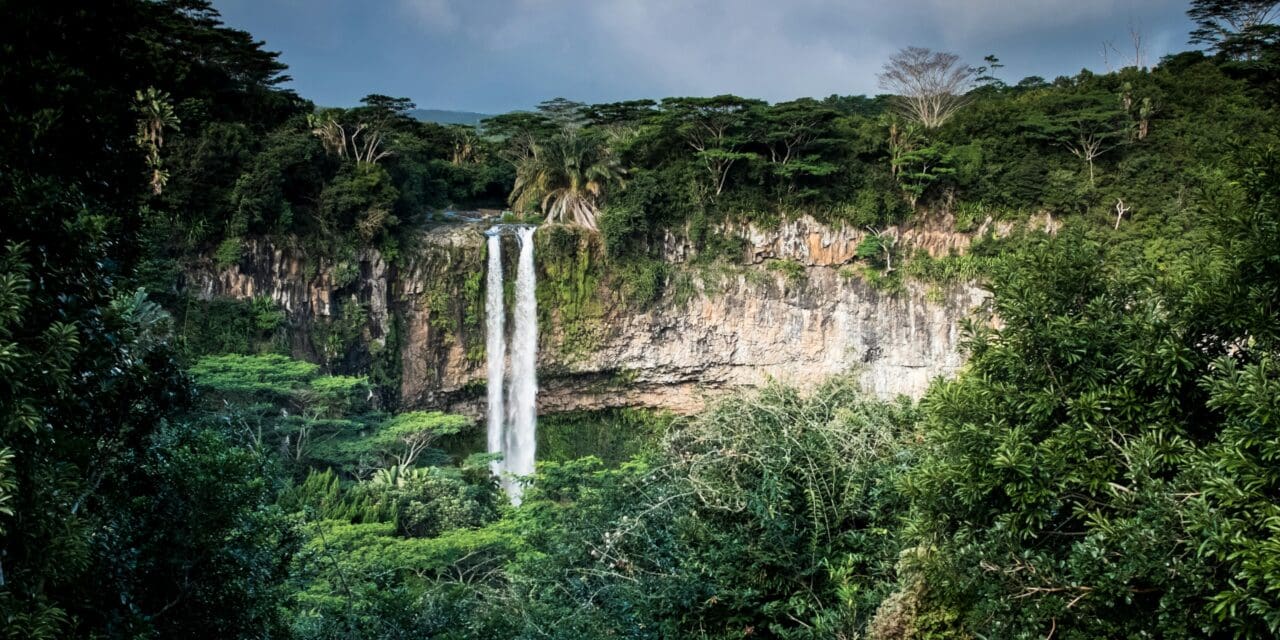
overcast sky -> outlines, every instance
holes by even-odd
[[[1133,59],[1130,28],[1141,34],[1148,61],[1189,48],[1185,1],[1163,0],[213,0],[229,25],[249,31],[281,53],[298,92],[324,106],[350,106],[370,92],[409,97],[421,107],[494,113],[526,108],[557,95],[585,102],[729,93],[775,101],[807,96],[878,93],[876,75],[885,59],[900,47],[914,45],[956,52],[976,66],[986,54],[996,54],[1006,66],[999,75],[1010,83],[1032,74],[1052,78],[1084,69],[1104,70],[1103,42],[1113,42],[1112,67]]]

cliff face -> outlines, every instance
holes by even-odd
[[[921,395],[932,378],[952,374],[964,361],[959,349],[959,322],[986,299],[986,293],[972,286],[939,290],[911,282],[896,295],[879,291],[843,267],[853,261],[862,232],[834,230],[804,218],[767,231],[749,227],[733,230],[746,240],[745,266],[720,272],[711,278],[691,278],[682,296],[669,293],[642,307],[625,303],[607,281],[593,286],[590,318],[570,330],[553,297],[540,295],[539,405],[542,412],[627,405],[695,411],[714,394],[775,379],[807,387],[833,374],[854,372],[868,390],[882,396]],[[484,383],[482,286],[485,248],[480,226],[450,225],[423,232],[418,246],[392,267],[374,250],[331,263],[261,240],[249,243],[240,264],[221,270],[206,260],[193,265],[186,276],[189,290],[202,298],[268,296],[287,311],[298,356],[321,357],[310,334],[341,319],[358,322],[362,350],[395,349],[402,405],[441,408],[477,415],[482,409]],[[900,242],[939,254],[967,248],[966,236],[904,231]],[[662,250],[668,262],[678,264],[690,258],[690,250],[672,236]],[[767,268],[772,259],[792,263],[786,271]],[[553,267],[538,261],[542,279]],[[514,245],[504,255],[514,257]]]

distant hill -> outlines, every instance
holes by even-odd
[[[456,124],[477,125],[482,119],[492,117],[488,114],[472,112],[428,109],[415,109],[408,112],[411,116],[421,121],[443,124]]]

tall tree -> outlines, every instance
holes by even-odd
[[[417,106],[407,98],[395,98],[378,94],[371,94],[361,99],[364,106],[348,110],[332,109],[321,113],[309,114],[308,122],[312,127],[312,131],[322,142],[328,152],[340,158],[351,158],[358,164],[376,164],[394,153],[388,144],[389,136],[412,125],[413,121],[407,113]]]
[[[143,293],[121,289],[138,262],[142,203],[149,199],[146,155],[136,142],[139,120],[134,98],[151,87],[169,94],[185,126],[231,116],[261,125],[296,107],[297,101],[272,89],[282,66],[246,34],[222,27],[206,1],[104,0],[100,2],[7,3],[2,31],[6,54],[0,59],[0,92],[7,97],[0,113],[0,209],[6,212],[0,256],[0,500],[0,633],[5,638],[144,637],[168,601],[135,599],[137,582],[158,584],[140,559],[158,548],[139,549],[126,534],[153,505],[133,479],[117,472],[141,458],[166,418],[185,402],[189,390],[168,346],[169,320]],[[145,140],[159,144],[172,116],[164,108],[143,119]],[[226,584],[210,573],[201,587],[210,595]],[[199,635],[221,624],[206,624],[165,635]],[[200,552],[212,552],[205,543],[223,544],[226,539],[213,534],[199,542]],[[230,609],[209,610],[215,618],[235,613]]]
[[[160,153],[163,146],[165,130],[178,128],[179,122],[167,93],[149,87],[145,92],[140,91],[135,94],[135,106],[139,115],[138,128],[135,140],[146,153],[146,161],[151,173],[150,184],[154,195],[160,195],[168,179],[168,173],[163,167]]]
[[[714,196],[720,196],[724,191],[732,169],[737,163],[754,158],[754,154],[740,150],[751,140],[748,125],[748,116],[753,108],[763,105],[763,101],[746,99],[731,95],[722,95],[709,98],[666,98],[661,104],[665,117],[676,132],[696,153],[709,175]]]
[[[537,107],[537,111],[559,127],[563,129],[577,129],[584,125],[587,120],[585,112],[587,105],[561,97],[557,97],[540,103]]]
[[[1277,34],[1273,23],[1280,14],[1280,0],[1193,0],[1187,14],[1197,26],[1191,33],[1190,43],[1208,45],[1215,50],[1230,55],[1249,57],[1257,56],[1257,48],[1263,41],[1274,40]]]
[[[879,77],[881,87],[895,96],[897,107],[904,116],[918,123],[926,129],[933,129],[942,125],[967,103],[966,95],[973,83],[974,69],[962,63],[958,55],[945,52],[936,52],[922,47],[906,47],[890,58]]]
[[[1126,113],[1115,96],[1099,91],[1063,92],[1045,98],[1040,111],[1031,115],[1023,123],[1024,130],[1030,137],[1059,145],[1078,158],[1086,167],[1090,188],[1096,185],[1096,163],[1100,157],[1126,142]]]

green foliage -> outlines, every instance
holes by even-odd
[[[295,561],[293,578],[298,588],[292,608],[295,614],[292,631],[296,638],[474,637],[483,629],[498,631],[504,626],[497,612],[473,612],[476,605],[465,593],[488,591],[492,580],[485,569],[515,555],[524,545],[505,522],[477,530],[458,529],[434,538],[406,538],[395,536],[393,524],[351,524],[328,521],[313,524],[314,535]],[[450,587],[448,575],[469,576],[471,582]],[[446,580],[437,588],[430,588],[434,580]]]
[[[1267,473],[1269,430],[1273,426],[1277,319],[1269,310],[1275,298],[1280,225],[1276,218],[1273,150],[1242,153],[1245,166],[1237,183],[1213,175],[1202,183],[1203,211],[1188,235],[1200,251],[1157,265],[1131,258],[1122,244],[1110,262],[1103,248],[1076,228],[1028,246],[995,272],[995,309],[1003,328],[975,327],[969,370],[957,380],[937,385],[926,399],[926,457],[904,484],[913,499],[909,533],[917,546],[918,568],[939,606],[961,611],[963,624],[974,633],[995,629],[1011,637],[1056,632],[1068,637],[1156,635],[1187,638],[1216,630],[1244,637],[1266,637],[1276,632],[1276,600],[1263,585],[1271,571],[1275,474]]]
[[[423,450],[441,436],[453,435],[472,424],[471,420],[462,416],[445,414],[438,412],[413,411],[396,415],[378,428],[374,435],[363,443],[389,460],[394,460],[397,465],[404,467],[411,467]]]
[[[879,599],[867,576],[891,576],[896,555],[892,532],[895,497],[891,482],[911,460],[900,445],[899,430],[913,418],[913,408],[863,401],[848,383],[832,383],[805,397],[791,389],[771,388],[754,397],[736,398],[671,431],[660,456],[607,471],[598,459],[543,464],[519,514],[534,554],[508,569],[529,619],[557,619],[555,637],[640,631],[644,637],[679,637],[700,632],[723,638],[753,629],[780,637],[827,637],[858,632]]]
[[[163,427],[147,443],[142,456],[120,460],[109,472],[124,481],[132,508],[114,511],[97,536],[117,552],[103,557],[93,573],[100,578],[83,586],[90,591],[98,583],[102,600],[119,598],[119,603],[104,602],[98,612],[112,632],[123,636],[170,637],[216,627],[231,635],[282,634],[287,626],[279,606],[289,594],[285,582],[289,560],[301,541],[292,519],[271,504],[273,468],[259,452],[239,446],[215,428],[172,425]]]
[[[517,211],[540,211],[547,222],[574,224],[593,231],[597,230],[597,219],[600,205],[611,189],[623,186],[625,173],[612,149],[597,137],[579,134],[575,129],[568,129],[531,145],[528,155],[518,162],[510,202]]]
[[[890,165],[897,180],[913,209],[926,194],[937,190],[939,183],[946,177],[956,173],[956,169],[952,166],[955,161],[949,149],[940,144],[931,144],[918,134],[908,139],[900,140],[891,157]]]
[[[218,246],[214,253],[215,264],[220,269],[226,269],[239,263],[243,253],[243,242],[240,238],[230,237],[223,240]]]
[[[566,462],[587,457],[597,457],[607,465],[614,466],[653,450],[658,443],[664,431],[674,420],[674,416],[663,412],[624,408],[595,411],[577,411],[539,416],[537,434],[537,448],[539,461]]]
[[[321,192],[318,223],[324,235],[333,237],[350,229],[355,230],[359,239],[365,244],[369,244],[380,238],[385,231],[399,222],[393,211],[393,205],[398,195],[386,170],[374,163],[358,163],[354,165],[345,165],[334,178]]]
[[[926,252],[920,251],[904,264],[904,274],[920,281],[939,284],[947,284],[979,281],[997,270],[1000,262],[1004,257],[997,255],[990,255],[974,252],[937,258],[933,258]]]
[[[804,397],[789,389],[769,389],[757,398],[740,398],[724,404],[672,435],[671,446],[688,456],[686,471],[712,538],[722,540],[727,552],[736,540],[746,544],[711,566],[721,599],[731,612],[737,602],[743,610],[733,612],[782,637],[827,637],[857,633],[878,600],[876,576],[890,576],[897,552],[892,539],[896,497],[892,495],[892,479],[907,468],[909,459],[900,442],[900,429],[913,419],[913,407],[864,401],[848,383],[836,381]],[[746,455],[725,455],[728,450]]]
[[[697,211],[695,194],[691,186],[693,179],[691,166],[677,164],[650,168],[636,168],[631,170],[627,188],[610,199],[600,218],[600,231],[607,255],[612,258],[645,256],[663,228],[686,220]]]
[[[13,636],[55,637],[80,626],[97,629],[94,595],[77,587],[98,562],[124,550],[113,546],[95,547],[94,532],[127,502],[85,502],[100,491],[116,490],[121,479],[104,477],[106,466],[136,451],[160,420],[187,399],[187,389],[168,348],[169,318],[140,292],[118,291],[112,285],[129,249],[111,240],[111,230],[123,221],[98,210],[104,202],[68,183],[30,174],[9,172],[0,183],[0,199],[7,210],[24,212],[6,226],[7,241],[0,250],[0,367],[6,380],[0,393],[0,449],[6,450],[3,530],[5,582],[0,588],[0,617],[13,621],[6,631]]]
[[[305,513],[319,520],[338,520],[351,518],[351,510],[341,483],[339,474],[330,469],[322,471],[311,470],[301,483],[291,483],[278,494],[276,504],[287,513]]]
[[[273,400],[291,397],[303,389],[308,382],[318,374],[319,369],[317,365],[275,354],[253,355],[226,354],[201,358],[189,369],[198,386],[214,393],[229,396],[251,397],[255,396]]]
[[[1099,248],[1077,236],[1064,236],[1028,250],[995,282],[996,310],[1005,325],[998,335],[985,329],[976,333],[970,374],[934,389],[926,401],[930,454],[908,481],[916,510],[912,523],[926,556],[925,583],[955,599],[969,611],[967,625],[976,631],[980,623],[1012,636],[1046,631],[1052,625],[1068,635],[1134,634],[1156,619],[1165,633],[1186,634],[1196,627],[1186,604],[1205,571],[1195,558],[1168,554],[1179,542],[1176,494],[1182,487],[1168,479],[1191,455],[1186,410],[1160,398],[1161,389],[1181,392],[1183,383],[1158,377],[1193,365],[1184,347],[1160,342],[1159,331],[1143,332],[1141,321],[1162,321],[1161,315],[1124,310],[1124,303],[1107,295]],[[1016,606],[1019,601],[1035,602],[1035,607]]]
[[[11,638],[192,636],[217,628],[229,635],[270,632],[277,614],[273,554],[290,548],[271,514],[258,511],[262,477],[254,456],[214,436],[165,423],[189,401],[188,383],[172,358],[169,318],[130,283],[144,248],[139,230],[153,219],[171,221],[161,199],[186,192],[182,138],[204,130],[210,121],[250,118],[269,128],[301,106],[295,95],[274,89],[283,67],[248,34],[223,27],[204,1],[166,4],[128,2],[10,7],[0,90],[10,97],[0,118],[0,205],[6,213],[0,259],[0,451],[4,451],[0,519],[3,577],[0,583],[0,635]]]
[[[1229,577],[1210,598],[1210,610],[1220,625],[1241,634],[1260,637],[1280,632],[1280,603],[1274,589],[1280,558],[1276,548],[1280,509],[1274,493],[1280,485],[1280,474],[1277,470],[1277,400],[1280,396],[1280,380],[1275,373],[1276,362],[1266,355],[1257,363],[1240,367],[1232,358],[1214,363],[1214,373],[1203,381],[1209,394],[1208,406],[1226,415],[1225,427],[1198,463],[1203,490],[1196,498],[1192,529],[1203,537],[1198,552],[1220,564]]]
[[[595,343],[597,331],[605,310],[600,295],[600,269],[599,244],[592,235],[568,225],[549,225],[535,235],[535,254],[540,272],[537,284],[537,294],[540,330],[548,334],[553,326],[562,338],[567,356],[589,351]]]
[[[1156,67],[1005,84],[989,73],[964,110],[926,134],[883,118],[889,98],[842,97],[771,104],[730,95],[588,106],[560,99],[468,129],[415,122],[407,99],[371,94],[357,108],[317,110],[280,86],[284,66],[251,35],[222,26],[209,3],[122,1],[73,7],[30,3],[7,7],[6,54],[0,67],[0,208],[9,213],[0,263],[0,634],[6,638],[115,637],[598,637],[665,638],[1273,637],[1280,632],[1279,456],[1280,236],[1276,120],[1277,32],[1266,3],[1193,1],[1194,38],[1215,51],[1170,55]],[[523,206],[601,233],[552,224],[538,234],[540,322],[570,350],[589,350],[611,303],[686,302],[725,275],[744,253],[739,224],[768,228],[795,214],[872,230],[848,272],[892,292],[909,276],[939,285],[986,276],[997,322],[972,325],[968,368],[933,387],[922,406],[866,400],[844,380],[804,393],[777,386],[729,399],[685,420],[627,410],[544,417],[540,467],[521,507],[507,507],[481,453],[457,465],[434,445],[475,435],[467,418],[431,412],[382,413],[398,386],[400,318],[383,337],[349,296],[309,333],[324,368],[289,359],[288,317],[273,301],[194,301],[173,285],[194,259],[231,269],[259,235],[287,238],[347,287],[359,278],[363,251],[375,248],[393,265],[414,251],[412,232],[430,208],[502,203],[510,192]],[[414,253],[435,280],[427,294],[432,345],[450,336],[479,360],[482,270],[465,255]],[[966,255],[898,259],[889,225],[968,230],[1035,214],[1066,223],[1056,236],[1017,232],[1002,242],[975,241]],[[658,258],[682,235],[693,263],[676,269]],[[187,376],[174,361],[174,330],[193,365]],[[773,260],[768,267],[797,282],[800,264]]]
[[[641,309],[658,300],[665,290],[670,269],[665,261],[643,258],[637,258],[611,264],[609,271],[610,276],[620,282],[618,292],[625,301],[634,308]]]
[[[316,377],[310,380],[307,389],[299,394],[302,401],[322,414],[335,416],[350,415],[359,411],[359,405],[366,401],[371,391],[368,379],[364,377],[336,375]]]
[[[205,301],[187,298],[175,304],[176,326],[186,355],[193,358],[213,354],[235,353],[244,354],[269,352],[276,353],[287,353],[289,331],[284,311],[268,298],[258,297],[248,301],[220,298]]]
[[[766,263],[766,269],[777,273],[783,276],[788,283],[794,285],[803,283],[806,278],[806,270],[804,265],[794,260],[786,259],[781,259],[777,260],[772,260]]]

